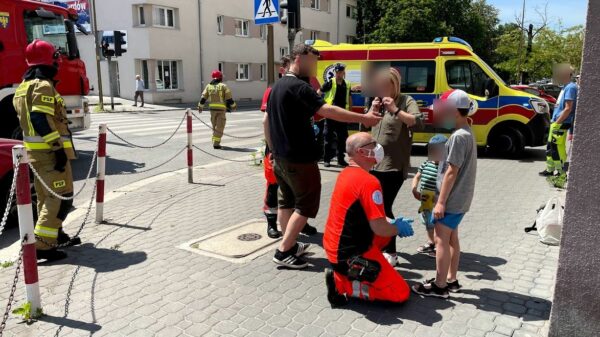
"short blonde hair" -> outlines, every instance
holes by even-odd
[[[392,98],[396,101],[400,95],[401,89],[401,75],[399,71],[395,68],[391,67],[387,69],[382,69],[379,73],[380,78],[388,79],[392,85],[393,89],[393,93]]]

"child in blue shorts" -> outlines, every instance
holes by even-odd
[[[425,225],[427,233],[428,239],[427,243],[417,248],[417,252],[431,257],[435,257],[434,229],[435,223],[431,217],[432,213],[438,193],[437,186],[437,179],[439,162],[443,159],[444,147],[448,137],[438,134],[431,138],[428,144],[428,159],[419,168],[417,173],[413,179],[412,184],[412,192],[415,198],[421,202],[419,210],[421,222]]]
[[[458,292],[461,287],[457,280],[460,252],[460,248],[458,236],[458,227],[464,215],[470,208],[474,193],[477,164],[477,149],[476,142],[469,124],[469,117],[476,111],[475,104],[464,91],[457,89],[446,91],[434,104],[434,112],[436,119],[441,121],[441,127],[455,130],[446,143],[444,160],[440,164],[438,171],[437,187],[439,191],[438,199],[433,210],[432,219],[435,223],[434,236],[436,251],[436,277],[412,287],[413,292],[421,295],[442,298],[449,298],[449,292]]]

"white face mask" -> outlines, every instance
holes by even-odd
[[[375,148],[371,150],[366,150],[369,151],[367,155],[368,158],[374,158],[377,164],[378,164],[383,160],[384,156],[384,150],[381,144],[376,144]]]

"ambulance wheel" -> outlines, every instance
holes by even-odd
[[[490,136],[489,146],[493,153],[505,157],[514,157],[519,156],[523,152],[525,145],[525,138],[521,131],[515,128],[505,127],[493,133],[491,137]]]

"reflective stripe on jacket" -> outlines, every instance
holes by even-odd
[[[332,79],[332,86],[331,90],[327,91],[325,95],[324,99],[327,104],[333,105],[333,104],[337,90],[337,81],[334,79]],[[350,87],[348,83],[346,83],[346,94],[345,99],[346,103],[345,107],[348,111],[350,107],[349,97],[350,93]]]

